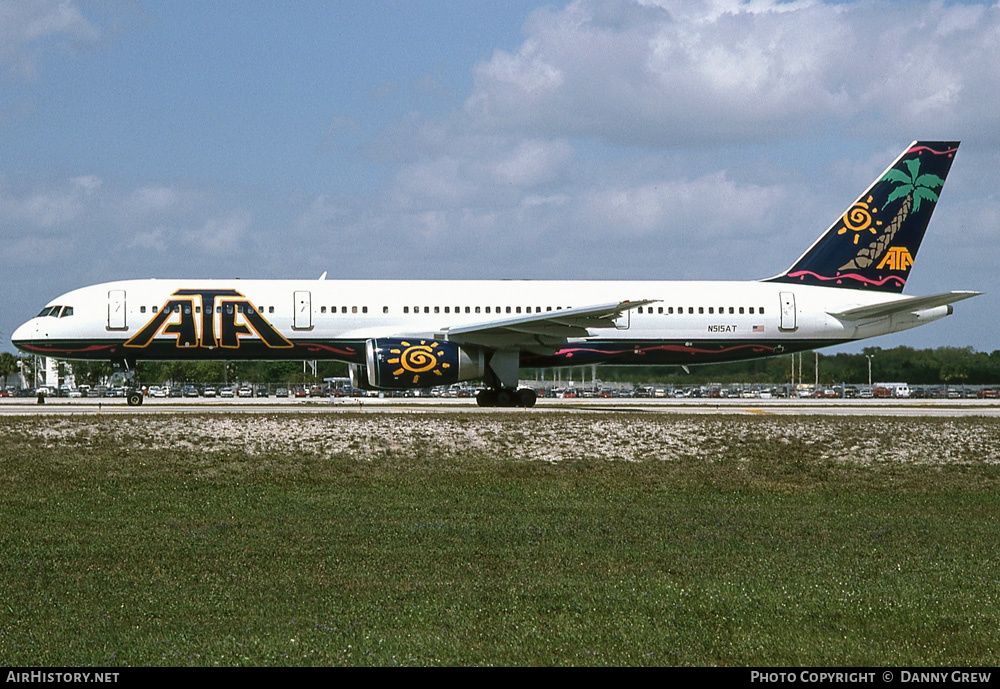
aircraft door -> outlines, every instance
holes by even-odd
[[[300,330],[312,328],[311,313],[311,293],[308,291],[294,291],[294,305],[293,328]]]
[[[794,293],[790,292],[780,292],[780,329],[788,331],[797,329],[796,312],[796,307]]]
[[[123,290],[110,290],[108,294],[108,321],[107,328],[110,330],[123,330],[127,329],[126,314],[126,292]]]

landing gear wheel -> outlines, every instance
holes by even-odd
[[[127,405],[130,406],[141,406],[143,402],[143,397],[141,392],[137,391],[129,391],[126,397]]]
[[[502,407],[506,408],[521,407],[528,408],[534,406],[537,398],[536,393],[530,388],[515,389],[511,388],[487,388],[477,393],[477,402],[480,407]]]

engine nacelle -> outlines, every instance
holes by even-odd
[[[467,350],[453,343],[443,340],[412,338],[379,338],[366,341],[367,380],[370,385],[379,389],[401,389],[429,387],[482,378],[485,373],[485,356],[482,350]]]
[[[352,387],[361,390],[375,390],[376,388],[369,383],[368,366],[357,364],[348,364],[349,374]]]

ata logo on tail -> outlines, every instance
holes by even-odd
[[[197,290],[179,289],[168,299],[150,321],[123,345],[132,348],[147,348],[158,334],[175,335],[177,348],[198,348],[213,349],[218,347],[236,349],[240,347],[240,338],[257,337],[269,348],[290,348],[294,345],[272,326],[247,298],[234,289]]]
[[[884,257],[877,267],[879,269],[885,268],[896,271],[907,271],[913,263],[913,259],[909,251],[904,247],[890,247],[887,251]]]

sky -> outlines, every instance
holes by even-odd
[[[965,347],[997,351],[1000,196],[1000,5],[984,2],[786,2],[719,0],[581,0],[569,2],[425,0],[267,2],[0,0],[0,351],[13,351],[9,334],[55,296],[90,283],[143,277],[342,278],[483,278],[669,280],[765,278],[785,270],[913,139],[963,141],[909,279],[907,295],[969,288],[986,294],[956,305],[954,316],[921,328],[832,350],[859,352],[862,346]],[[643,298],[626,291],[607,300]]]

